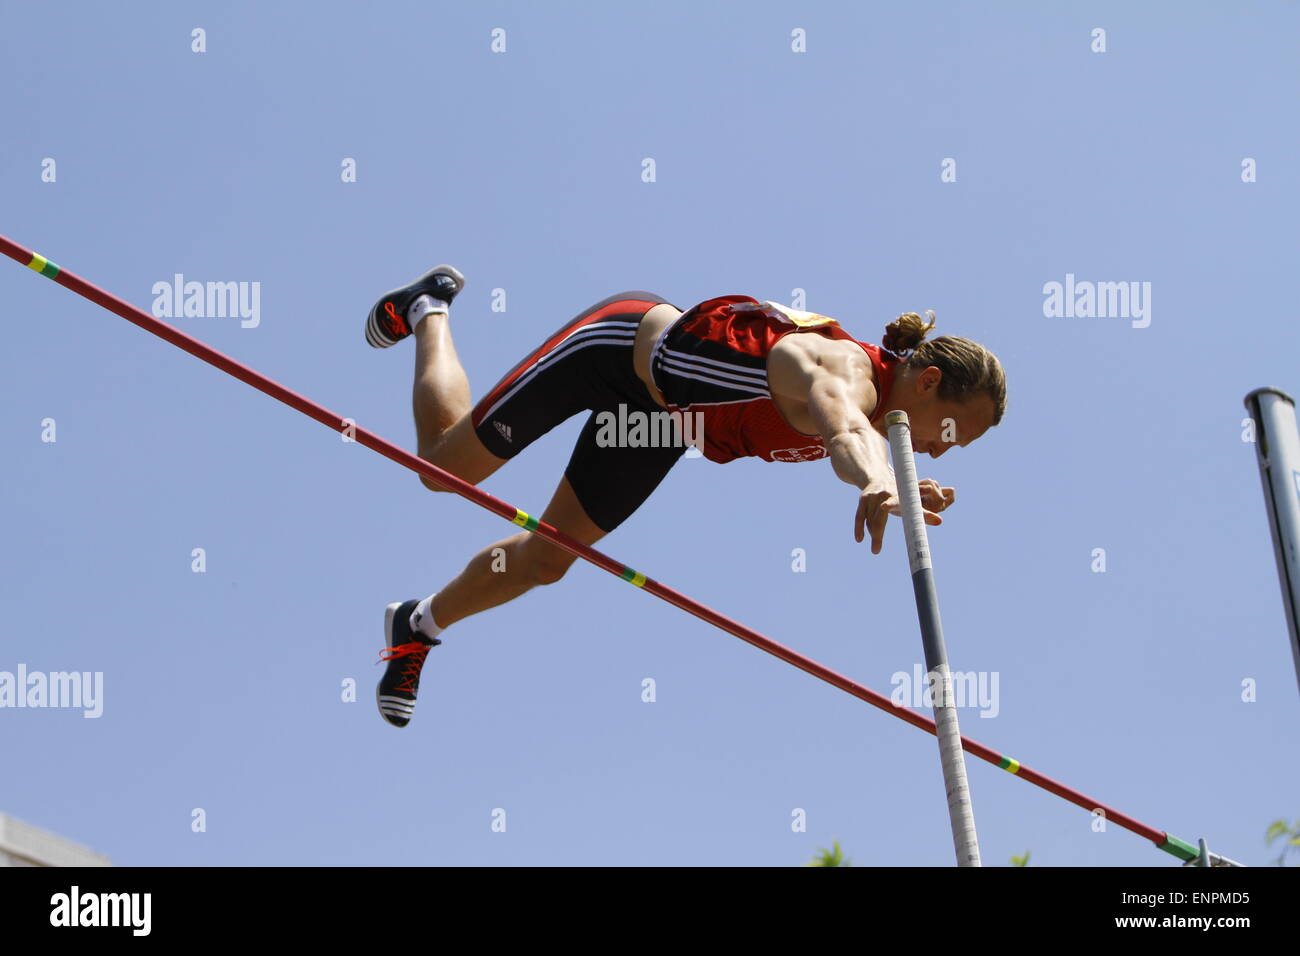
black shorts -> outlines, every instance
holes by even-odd
[[[648,292],[630,291],[607,298],[574,318],[514,367],[472,410],[472,424],[480,440],[492,454],[509,460],[542,435],[582,410],[591,411],[564,473],[590,520],[606,532],[614,530],[648,498],[687,447],[681,443],[648,445],[609,441],[609,412],[616,418],[635,412],[656,417],[668,414],[652,397],[634,370],[633,351],[638,322],[644,313],[666,300]]]

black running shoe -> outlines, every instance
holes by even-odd
[[[375,348],[388,348],[412,333],[407,317],[408,308],[420,295],[427,294],[450,304],[465,285],[465,278],[456,268],[444,264],[436,267],[410,284],[385,294],[371,309],[366,322],[365,334],[368,343]]]
[[[386,647],[379,658],[388,662],[387,668],[377,687],[377,703],[381,716],[393,726],[405,727],[412,717],[422,668],[429,650],[443,642],[435,637],[431,639],[411,629],[409,619],[419,600],[413,599],[406,602],[390,604],[386,607],[385,622]]]

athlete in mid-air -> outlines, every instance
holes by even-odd
[[[737,295],[711,299],[683,312],[655,294],[630,290],[599,302],[556,331],[472,407],[468,380],[455,351],[449,325],[450,306],[466,282],[457,269],[442,265],[378,300],[367,317],[366,338],[373,347],[387,347],[412,334],[417,342],[413,402],[420,458],[477,485],[546,432],[583,410],[592,412],[578,439],[567,468],[541,520],[585,544],[595,544],[639,508],[689,446],[685,441],[653,444],[604,441],[599,414],[677,415],[682,426],[702,419],[702,432],[690,440],[714,463],[749,456],[788,463],[829,457],[836,476],[859,489],[854,520],[856,541],[869,534],[872,553],[879,553],[888,516],[900,510],[889,462],[884,414],[899,408],[909,415],[913,449],[938,458],[954,445],[967,446],[1002,419],[1006,401],[1005,375],[997,357],[975,342],[950,336],[924,340],[934,323],[909,312],[888,325],[881,346],[856,341],[831,318]],[[389,723],[404,728],[412,717],[422,667],[441,631],[475,613],[506,603],[538,585],[558,582],[576,558],[526,530],[483,549],[448,584],[428,597],[388,605],[385,617],[387,669],[377,688],[378,709]],[[939,513],[955,501],[954,490],[927,478],[919,483],[927,524],[940,524]],[[422,477],[429,490],[446,490]]]

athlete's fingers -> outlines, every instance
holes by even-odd
[[[943,522],[942,516],[923,505],[922,509],[923,521],[929,525],[941,525]],[[882,511],[892,514],[901,515],[902,513],[901,505],[896,499],[892,499],[890,503],[882,506]]]
[[[855,540],[860,543],[864,540],[864,534],[877,504],[880,498],[880,494],[863,494],[859,499],[858,505],[855,517]]]
[[[943,511],[955,501],[955,489],[941,486],[934,479],[925,479],[918,482],[923,504],[928,508],[935,511]]]
[[[883,538],[890,513],[896,513],[897,501],[892,495],[886,500],[879,502],[877,506],[868,517],[868,527],[871,537],[871,549],[873,554],[879,554],[882,548]]]
[[[882,508],[877,511],[873,521],[869,525],[871,536],[871,550],[873,554],[880,554],[882,549],[884,533],[887,525],[888,511]]]
[[[942,517],[937,513],[931,510],[923,504],[922,509],[923,519],[927,524],[936,525],[944,523]],[[901,516],[902,514],[901,504],[896,501],[888,505],[884,506],[889,513]]]
[[[918,481],[918,485],[919,495],[924,506],[928,508],[936,508],[940,503],[941,496],[939,492],[937,483],[932,479],[923,479]]]

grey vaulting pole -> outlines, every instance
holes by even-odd
[[[1244,401],[1256,425],[1256,445],[1259,468],[1274,547],[1297,679],[1300,683],[1300,621],[1297,616],[1300,611],[1300,446],[1294,398],[1274,388],[1260,388],[1248,394]]]
[[[959,867],[980,867],[981,863],[960,732],[943,634],[911,441],[909,419],[904,411],[890,411],[886,417],[889,438],[927,669],[933,693],[933,709],[955,851]]]

